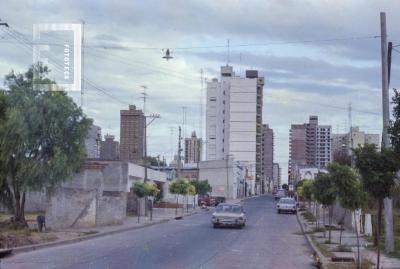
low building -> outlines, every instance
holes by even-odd
[[[47,227],[52,229],[93,227],[100,226],[118,224],[122,223],[126,217],[127,211],[129,211],[130,199],[138,199],[131,195],[131,188],[135,182],[143,182],[145,173],[145,168],[130,162],[112,161],[88,160],[83,166],[80,172],[74,175],[72,179],[64,183],[53,191],[47,200],[46,211],[46,217]],[[148,180],[156,183],[164,192],[168,192],[168,185],[165,173],[148,168]]]
[[[245,196],[245,182],[246,168],[240,162],[234,161],[232,158],[224,160],[220,160],[204,161],[199,163],[199,180],[208,180],[209,184],[211,185],[212,189],[211,196],[222,196],[228,199],[233,199],[240,198]]]

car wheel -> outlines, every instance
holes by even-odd
[[[280,214],[282,212],[279,210],[277,210],[277,213]]]
[[[218,228],[220,226],[218,224],[214,223],[213,226],[213,228]]]

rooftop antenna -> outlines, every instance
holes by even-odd
[[[141,88],[144,90],[141,92],[142,97],[141,97],[143,100],[143,114],[146,115],[146,101],[148,97],[147,98],[148,94],[146,93],[147,87],[148,86],[142,85],[141,84]]]
[[[227,39],[227,65],[229,65],[230,61],[230,39]]]

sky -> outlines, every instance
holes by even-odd
[[[154,121],[148,128],[148,154],[165,156],[170,161],[177,149],[178,126],[183,124],[183,105],[187,111],[184,132],[188,137],[193,130],[200,134],[200,116],[201,96],[205,96],[205,83],[202,91],[200,70],[204,71],[204,81],[219,76],[219,67],[228,63],[232,65],[236,73],[243,75],[246,69],[258,69],[260,76],[265,76],[263,121],[274,129],[275,139],[274,159],[283,167],[283,182],[287,180],[287,168],[289,149],[289,130],[291,124],[307,122],[309,115],[318,115],[320,124],[331,125],[334,133],[344,133],[350,128],[348,106],[352,104],[352,125],[371,133],[381,133],[381,92],[380,29],[379,13],[385,11],[387,18],[388,40],[400,45],[399,18],[400,1],[340,1],[319,0],[311,1],[287,0],[237,1],[233,0],[203,1],[155,1],[123,0],[115,1],[99,0],[95,1],[85,0],[58,1],[52,0],[2,0],[0,19],[10,25],[10,29],[0,26],[0,82],[2,87],[4,76],[11,71],[24,72],[32,62],[32,45],[33,25],[40,23],[71,23],[84,22],[84,77],[82,105],[84,113],[94,119],[95,124],[102,128],[102,134],[114,134],[119,141],[119,112],[130,104],[143,108],[142,85],[147,87],[146,113],[160,113],[161,118]],[[400,46],[393,54],[391,88],[397,88],[399,83],[400,57]],[[168,61],[162,58],[164,51],[171,48],[173,59]],[[70,96],[80,105],[81,94],[72,92]],[[60,45],[61,40],[54,39],[52,43]],[[202,127],[205,135],[205,118]]]

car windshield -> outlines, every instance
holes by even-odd
[[[295,204],[295,200],[291,199],[281,199],[279,202],[279,203],[284,204]]]
[[[216,209],[217,212],[222,212],[237,213],[241,213],[242,210],[240,206],[234,205],[219,205]]]

